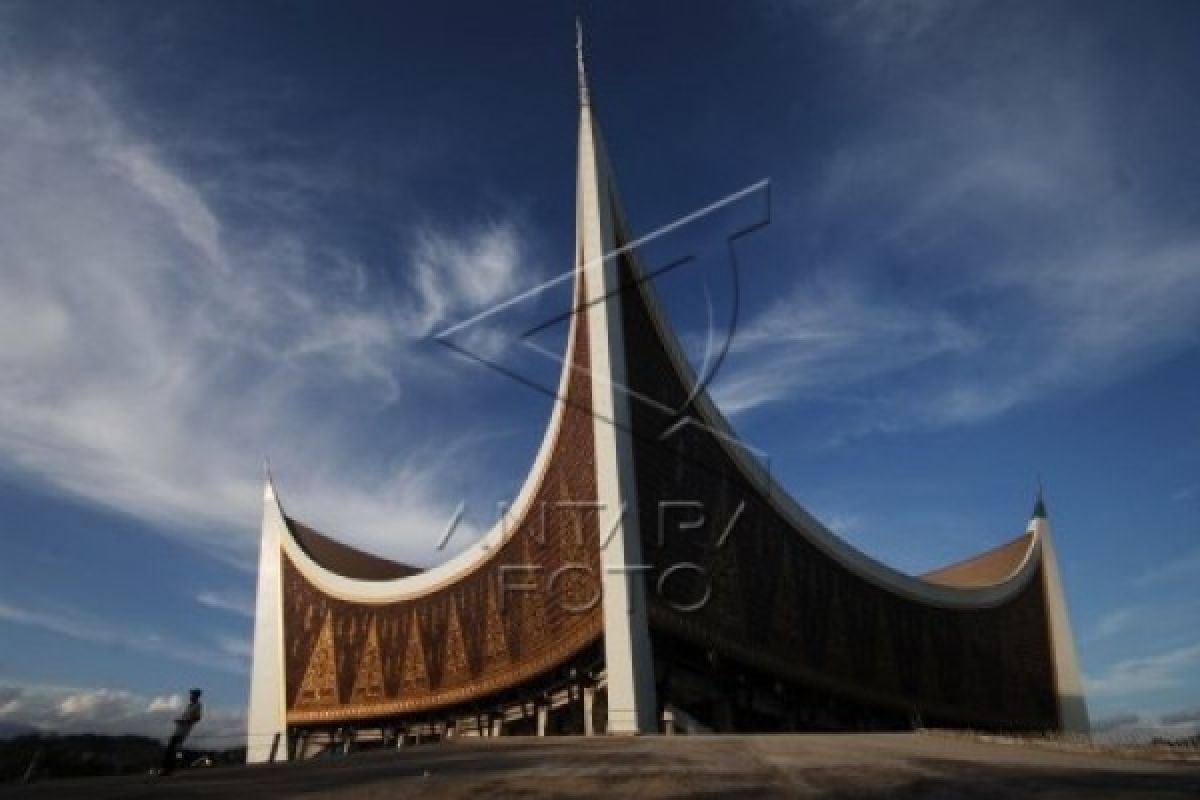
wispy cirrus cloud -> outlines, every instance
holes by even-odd
[[[125,648],[141,653],[170,659],[224,672],[243,674],[248,670],[248,648],[238,645],[233,637],[219,636],[208,642],[177,639],[146,628],[126,625],[98,618],[82,610],[52,605],[35,605],[13,602],[0,598],[0,621],[38,628],[66,637],[98,645]]]
[[[825,395],[900,371],[942,356],[967,353],[979,347],[977,334],[942,310],[909,308],[872,296],[865,288],[842,281],[801,286],[735,331],[726,368],[718,373],[712,389],[714,399],[726,414],[739,414],[785,397],[810,393]]]
[[[457,432],[429,447],[431,433],[415,423],[403,454],[365,459],[356,446],[370,427],[404,430],[391,413],[406,400],[397,375],[419,373],[427,383],[449,373],[416,345],[431,325],[453,311],[488,302],[509,290],[526,251],[517,225],[501,218],[448,232],[430,224],[419,228],[401,257],[416,277],[411,292],[374,283],[347,243],[309,240],[304,231],[275,229],[268,218],[249,221],[223,215],[220,181],[197,182],[128,122],[99,70],[9,62],[0,80],[0,174],[0,376],[0,468],[37,478],[59,491],[137,516],[215,553],[250,553],[259,502],[258,463],[268,453],[302,514],[357,541],[410,560],[425,558],[460,498],[448,498],[437,473],[440,465],[461,475],[462,463],[451,464]],[[330,414],[330,394],[349,399],[343,414]],[[227,536],[193,535],[216,528]]]
[[[1128,631],[1135,626],[1142,617],[1143,613],[1139,607],[1123,607],[1111,611],[1105,614],[1098,619],[1088,634],[1088,640],[1095,641],[1108,638]]]
[[[1200,344],[1200,234],[1175,196],[1196,172],[1167,168],[1138,143],[1195,121],[1178,117],[1165,97],[1138,119],[1139,137],[1131,136],[1123,108],[1140,93],[1135,83],[1106,69],[1106,51],[1085,37],[1063,44],[1052,21],[1030,10],[999,16],[983,5],[855,2],[820,9],[830,36],[857,57],[862,72],[855,86],[868,104],[859,123],[832,152],[796,216],[808,238],[820,238],[820,256],[797,271],[806,277],[792,297],[748,320],[745,332],[775,331],[776,339],[731,357],[723,393],[729,411],[746,412],[767,402],[807,396],[824,381],[829,394],[850,401],[841,423],[850,434],[974,423],[1053,395],[1110,382]],[[890,323],[905,323],[893,341]],[[884,374],[904,378],[881,384]]]
[[[848,0],[833,5],[806,3],[828,13],[827,19],[831,30],[841,36],[852,37],[872,49],[901,46],[915,42],[937,26],[944,24],[957,12],[961,12],[973,4],[973,0]]]
[[[1181,486],[1171,493],[1170,499],[1174,502],[1181,503],[1187,502],[1195,498],[1200,497],[1200,483]]]
[[[207,607],[253,618],[255,611],[255,602],[252,596],[244,592],[224,590],[204,590],[195,595],[195,601]]]
[[[527,264],[523,245],[516,226],[510,221],[492,221],[459,235],[425,225],[416,231],[409,255],[412,271],[412,280],[418,299],[415,327],[423,333],[433,333],[437,327],[463,311],[477,309],[507,298],[517,286],[520,272]]]
[[[1122,697],[1175,688],[1182,686],[1186,677],[1192,674],[1200,664],[1200,644],[1191,644],[1155,654],[1125,659],[1094,675],[1085,675],[1085,684],[1088,694],[1104,697]]]
[[[1200,575],[1200,548],[1189,552],[1182,553],[1160,566],[1145,571],[1133,578],[1132,585],[1137,588],[1145,588],[1176,581],[1193,576]]]

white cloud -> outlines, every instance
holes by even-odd
[[[1200,496],[1200,483],[1181,486],[1171,494],[1171,502],[1183,503]]]
[[[428,225],[417,232],[410,256],[413,272],[413,281],[419,300],[416,326],[422,333],[432,333],[439,324],[448,321],[455,313],[477,309],[507,298],[517,286],[517,276],[528,264],[516,226],[510,221],[495,221],[461,234],[452,234]]]
[[[419,284],[415,303],[371,284],[362,265],[328,242],[315,246],[300,236],[231,222],[218,211],[219,183],[208,182],[204,191],[150,142],[131,130],[102,87],[101,73],[5,64],[0,88],[0,328],[0,468],[35,476],[60,491],[151,521],[164,531],[243,564],[253,550],[260,502],[258,464],[269,454],[297,514],[361,544],[380,544],[384,553],[414,561],[425,557],[460,498],[449,498],[438,466],[461,476],[462,463],[429,457],[423,442],[434,438],[411,407],[412,446],[391,460],[359,448],[365,426],[404,430],[394,414],[403,395],[396,374],[429,380],[448,373],[442,352],[424,356],[414,344],[436,317],[489,300],[510,287],[525,252],[515,227],[500,219],[456,235],[423,228],[411,255]],[[454,434],[437,442],[440,453],[455,452]],[[329,397],[349,398],[355,407],[332,408]]]
[[[797,393],[826,393],[871,380],[943,356],[968,353],[978,346],[976,334],[944,312],[935,309],[921,310],[870,297],[863,288],[842,282],[800,286],[735,332],[726,365],[717,375],[711,388],[714,399],[725,413],[734,415]]]
[[[801,208],[807,239],[819,238],[824,264],[801,273],[816,276],[790,300],[748,322],[747,328],[797,333],[732,357],[720,391],[733,411],[816,390],[825,382],[836,398],[853,400],[845,425],[852,433],[971,423],[1052,395],[1113,381],[1200,343],[1200,235],[1174,196],[1187,190],[1171,184],[1180,171],[1160,168],[1157,154],[1129,143],[1117,80],[1104,66],[1107,54],[1086,38],[1039,47],[1043,31],[1028,18],[955,9],[955,25],[949,25],[950,3],[840,3],[830,15],[832,30],[863,60],[862,93],[872,112],[860,127],[848,131]],[[894,345],[875,324],[881,315],[909,323]],[[855,329],[832,313],[825,319],[809,310],[822,304],[871,324]],[[901,371],[905,380],[855,393],[878,376]],[[1157,100],[1163,126],[1169,126],[1168,92]],[[920,38],[921,48],[878,47]],[[930,369],[913,369],[934,358]]]
[[[1141,609],[1134,607],[1127,607],[1114,610],[1103,615],[1095,624],[1089,635],[1089,639],[1094,641],[1111,637],[1127,631],[1136,625],[1142,616]]]
[[[1141,716],[1134,713],[1120,713],[1092,721],[1090,730],[1094,733],[1109,733],[1119,729],[1132,727],[1141,722]]]
[[[1193,644],[1157,654],[1126,659],[1116,663],[1099,674],[1085,676],[1085,684],[1088,694],[1107,697],[1135,695],[1165,689],[1177,688],[1184,685],[1184,680],[1200,667],[1200,644]]]
[[[149,697],[123,689],[62,687],[33,685],[0,686],[0,698],[9,697],[9,701],[0,705],[0,721],[34,727],[46,732],[71,733],[134,734],[166,739],[173,730],[172,720],[183,705],[183,698],[177,695]],[[235,747],[245,742],[245,715],[239,706],[206,704],[204,718],[194,731],[189,741],[196,746],[218,748]]]
[[[0,717],[13,712],[18,708],[22,689],[15,687],[8,687],[0,686]]]
[[[155,156],[143,147],[126,145],[115,147],[106,154],[115,170],[161,208],[178,229],[183,238],[197,248],[209,264],[226,270],[230,265],[220,241],[221,234],[220,224],[200,194],[182,178],[168,170]]]
[[[1167,563],[1144,572],[1133,579],[1132,584],[1138,588],[1144,588],[1174,581],[1200,574],[1200,548],[1186,553],[1182,553],[1170,559]]]
[[[243,638],[220,635],[214,638],[216,643],[220,651],[238,659],[244,659],[248,664],[252,655],[252,644],[249,639]]]
[[[201,605],[253,618],[255,611],[254,598],[247,594],[233,591],[208,590],[197,593],[194,599]]]
[[[828,21],[830,28],[839,35],[853,38],[873,49],[908,44],[916,41],[936,26],[945,22],[953,12],[962,11],[972,0],[843,0],[833,4],[820,4],[819,8],[829,12]]]
[[[1111,714],[1093,721],[1091,728],[1094,738],[1100,742],[1131,743],[1148,743],[1156,739],[1183,739],[1200,733],[1200,725],[1196,724],[1200,718],[1193,712],[1185,711],[1161,713],[1151,710],[1144,710],[1139,712],[1122,712]]]
[[[113,624],[78,611],[58,608],[37,608],[14,604],[0,597],[0,620],[50,631],[73,639],[111,647],[128,648],[137,652],[167,658],[221,671],[244,675],[248,669],[248,648],[238,649],[228,644],[234,640],[221,636],[209,643],[165,637],[157,632]]]
[[[172,695],[153,697],[145,709],[149,713],[164,711],[174,712],[181,710],[184,706],[184,701],[182,695],[176,694]]]

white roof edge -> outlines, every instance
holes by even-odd
[[[696,394],[695,403],[701,422],[716,434],[715,439],[753,485],[757,486],[769,504],[793,527],[802,530],[813,544],[854,573],[896,593],[924,603],[951,608],[977,608],[998,605],[1017,594],[1034,574],[1041,550],[1041,537],[1034,537],[1019,567],[1003,582],[983,587],[951,587],[934,584],[887,566],[839,537],[799,504],[746,450],[729,444],[740,441],[726,418],[712,401],[705,387]],[[282,539],[283,550],[304,576],[328,594],[350,601],[381,604],[415,598],[440,589],[479,568],[515,532],[515,523],[524,518],[557,441],[571,369],[579,314],[574,309],[582,268],[577,264],[572,295],[572,316],[558,389],[547,428],[533,464],[518,495],[506,514],[476,543],[444,563],[413,576],[381,581],[352,579],[326,569],[309,557],[290,534]],[[696,377],[672,328],[668,324],[636,250],[628,251],[653,323],[681,380],[689,390],[696,386]],[[606,187],[613,197],[616,223],[624,236],[627,232],[624,208],[614,179]],[[597,134],[597,154],[608,176],[612,174],[603,142]]]
[[[983,587],[962,588],[936,585],[890,567],[851,545],[829,529],[803,507],[755,460],[744,449],[732,446],[729,442],[740,442],[729,422],[709,396],[707,388],[701,388],[694,399],[701,423],[717,434],[714,438],[768,501],[793,527],[803,529],[812,543],[851,571],[901,595],[929,604],[953,608],[976,608],[998,605],[1018,593],[1034,574],[1041,545],[1039,537],[1034,537],[1020,565],[1005,582]],[[686,389],[691,392],[698,380],[674,332],[667,323],[650,281],[646,279],[639,254],[634,250],[630,255],[636,281],[648,308],[651,319]],[[618,198],[619,224],[624,225],[623,212]]]
[[[282,537],[283,550],[291,561],[310,582],[330,595],[352,602],[379,604],[408,600],[434,592],[473,572],[484,564],[516,532],[516,524],[525,518],[557,441],[562,422],[569,379],[574,366],[573,357],[579,314],[574,311],[580,278],[578,266],[571,295],[572,313],[558,387],[545,433],[533,463],[517,496],[504,515],[476,542],[459,554],[436,566],[412,576],[385,580],[366,580],[350,578],[325,568],[311,558],[291,535]]]

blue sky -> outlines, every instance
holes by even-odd
[[[289,512],[360,545],[419,564],[436,562],[435,541],[461,500],[469,511],[457,548],[486,526],[532,460],[550,402],[431,343],[430,333],[565,270],[572,251],[576,107],[571,3],[397,5],[393,3],[7,3],[0,7],[0,530],[0,720],[62,729],[161,731],[188,685],[207,687],[213,740],[236,732],[245,698],[263,456],[269,456]],[[585,8],[593,95],[632,223],[641,234],[765,177],[771,180],[772,224],[738,247],[744,285],[737,338],[714,393],[748,443],[768,453],[773,471],[801,502],[855,544],[903,570],[922,571],[1008,539],[1025,529],[1038,473],[1044,480],[1094,719],[1129,728],[1188,729],[1200,709],[1200,206],[1199,9],[1193,4],[925,2],[605,4]],[[684,339],[699,341],[698,286],[729,312],[716,264],[661,285]],[[553,291],[483,332],[482,345],[562,307]],[[550,364],[526,365],[548,380]]]

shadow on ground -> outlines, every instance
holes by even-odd
[[[0,798],[84,798],[102,800],[121,798],[336,798],[340,800],[404,797],[439,798],[731,798],[746,797],[861,798],[1137,798],[1193,800],[1200,796],[1200,766],[1141,761],[1096,754],[1054,752],[1025,747],[904,734],[818,735],[460,740],[452,743],[262,767],[198,770],[166,778],[111,778],[0,787]]]

